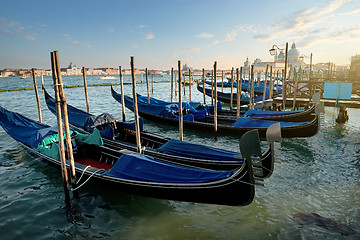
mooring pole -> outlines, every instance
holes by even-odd
[[[147,68],[145,69],[146,77],[147,90],[148,104],[150,104],[150,99],[149,86],[148,73],[148,69]]]
[[[236,118],[238,119],[240,116],[240,109],[241,95],[240,80],[239,72],[239,68],[236,69],[237,83],[237,89],[236,87],[237,91],[237,111]]]
[[[174,83],[174,70],[175,69],[171,68],[171,104],[173,101],[173,97],[174,85],[173,87]]]
[[[222,69],[222,87],[221,91],[223,92],[224,78],[224,71]]]
[[[217,139],[217,130],[218,132],[217,123],[217,63],[215,60],[214,67],[214,81],[215,91],[215,95],[214,112],[214,129],[215,139]]]
[[[70,206],[70,200],[69,187],[67,170],[66,163],[65,150],[64,145],[64,141],[61,140],[63,135],[62,119],[61,112],[61,106],[59,92],[59,88],[55,61],[55,56],[54,52],[50,52],[51,58],[51,64],[52,70],[53,80],[55,95],[57,118],[58,133],[59,139],[59,150],[61,166],[61,170],[63,183],[65,198],[65,202],[67,206]]]
[[[269,90],[270,88],[269,93],[269,99],[272,99],[273,97],[273,92],[274,84],[273,80],[274,82],[273,75],[273,66],[270,66],[270,83]]]
[[[231,72],[231,90],[230,99],[231,97],[230,102],[230,110],[233,110],[233,91],[234,75],[234,67],[232,67]]]
[[[87,87],[86,74],[85,67],[82,68],[83,78],[84,84],[85,96],[87,109],[87,113],[89,113],[89,105],[88,94]]]
[[[287,72],[288,58],[288,43],[286,43],[285,54],[285,66],[283,74],[283,83],[282,87],[283,103],[283,109],[285,109],[286,105],[287,86],[286,85]]]
[[[255,85],[254,80],[254,65],[251,65],[251,85],[250,100],[250,109],[254,109],[254,83]]]
[[[181,70],[181,62],[179,59],[178,64],[178,68],[179,86],[179,140],[182,141],[183,141],[183,120],[182,103],[182,93],[181,89],[182,85]]]
[[[141,154],[142,152],[141,148],[140,133],[139,119],[138,110],[137,98],[136,85],[135,71],[134,64],[134,58],[135,57],[131,56],[131,61],[130,63],[131,67],[131,71],[133,88],[133,105],[135,117],[135,121],[136,137],[137,152]],[[146,75],[147,73],[147,68],[146,70]],[[148,84],[148,81],[147,82]]]
[[[54,51],[55,57],[55,63],[57,75],[59,90],[60,99],[62,110],[62,116],[64,125],[65,135],[65,140],[67,151],[68,159],[70,167],[70,176],[72,187],[74,189],[76,189],[76,174],[75,170],[73,152],[71,140],[69,123],[68,119],[67,106],[65,94],[63,87],[63,83],[62,79],[60,66],[59,59],[59,53],[58,51]],[[73,191],[73,194],[75,198],[79,198],[78,192],[77,191]]]
[[[203,67],[202,71],[202,75],[203,85],[203,96],[204,104],[206,104],[206,100],[205,85],[205,71]]]
[[[192,83],[191,80],[191,69],[189,69],[189,101],[193,100],[191,98],[191,94],[192,96],[191,92]]]
[[[123,81],[122,68],[123,67],[119,66],[120,83],[121,91],[121,96],[122,112],[122,118],[124,123],[126,121],[125,116],[125,105],[124,100],[125,102],[124,97],[124,90]]]
[[[266,68],[265,75],[265,80],[264,85],[263,96],[261,109],[263,110],[266,98],[266,94],[267,90],[266,92],[267,88],[266,90],[267,85],[267,81],[268,69],[269,66],[268,63]]]
[[[214,105],[214,83],[213,85],[214,79],[214,74],[212,69],[211,74],[211,103],[213,107]]]
[[[153,88],[154,84],[154,75],[152,72],[152,83],[151,85],[152,97],[154,92],[154,86]]]
[[[299,78],[298,72],[294,71],[295,82],[294,85],[294,91],[293,106],[293,110],[295,110],[296,104],[296,99],[298,87],[298,76]],[[301,73],[300,74],[301,76]]]
[[[37,105],[38,110],[39,122],[42,123],[42,118],[41,109],[39,96],[38,92],[38,88],[37,85],[35,68],[32,68],[32,73],[34,85],[35,93],[36,97]]]
[[[308,87],[309,89],[309,103],[311,100],[313,95],[312,82],[312,58],[313,54],[311,52],[310,57],[310,65],[309,80],[309,85],[308,83],[309,87]]]

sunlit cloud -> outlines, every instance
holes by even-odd
[[[115,31],[116,30],[112,27],[111,26],[108,30],[109,32],[114,33]]]
[[[213,34],[209,34],[209,33],[204,32],[202,33],[197,35],[198,38],[202,38],[207,39],[213,38],[215,36]]]
[[[151,33],[149,33],[145,35],[145,39],[148,40],[155,38],[155,35]]]
[[[26,31],[25,27],[22,26],[17,22],[13,20],[3,19],[5,18],[0,18],[0,33],[2,33],[11,36],[19,37],[27,40],[31,40],[32,41],[37,39],[38,34],[34,33],[30,33]]]
[[[356,8],[358,9],[355,9],[351,11],[342,13],[341,15],[356,15],[360,13],[360,8]]]
[[[232,42],[236,40],[239,34],[239,33],[244,32],[253,32],[253,33],[257,32],[257,27],[256,27],[253,25],[239,25],[232,27],[227,33],[226,31],[224,38],[220,39],[221,40],[216,40],[209,44],[208,47],[214,46],[217,45],[222,42]]]
[[[200,50],[200,48],[183,48],[185,49],[181,49],[179,52],[179,53],[190,52],[199,52]]]
[[[65,41],[66,40],[73,46],[80,47],[84,47],[91,48],[91,45],[87,43],[76,40],[71,36],[72,35],[67,34],[62,35],[65,37]]]
[[[136,27],[141,28],[146,28],[148,26],[144,25],[139,25]]]
[[[334,29],[332,25],[335,21],[333,20],[337,10],[345,4],[354,0],[332,0],[325,7],[319,8],[315,7],[306,9],[301,11],[274,24],[268,29],[267,33],[255,35],[255,39],[260,42],[264,42],[276,39],[285,37],[289,39],[308,39],[303,41],[307,47],[312,44],[319,41],[314,40],[319,34],[316,29],[320,29],[325,25],[329,25],[331,26],[321,30],[329,31]],[[348,14],[356,14],[357,10],[352,11]],[[327,35],[328,35],[332,32],[328,32]]]

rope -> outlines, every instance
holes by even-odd
[[[77,187],[73,189],[71,189],[71,191],[75,191],[82,187],[83,185],[89,181],[92,176],[93,178],[93,175],[99,171],[101,171],[104,169],[99,169],[95,171],[88,177],[89,178],[82,183],[82,184]],[[81,177],[80,178],[81,180]]]
[[[82,174],[76,183],[77,184],[78,184],[83,176],[87,169],[91,167],[90,165],[89,165],[85,167],[82,173]]]

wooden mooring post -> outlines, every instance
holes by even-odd
[[[61,166],[61,170],[63,183],[65,198],[65,202],[67,206],[70,206],[70,202],[69,185],[67,169],[66,164],[65,150],[64,145],[64,141],[61,140],[63,135],[63,129],[61,111],[61,106],[59,92],[58,88],[59,88],[57,77],[56,65],[55,60],[55,56],[54,52],[50,52],[51,58],[51,63],[53,78],[53,80],[55,95],[56,106],[57,118],[58,133],[59,139],[59,151]]]
[[[122,67],[120,65],[119,67],[120,83],[121,93],[121,97],[122,113],[122,118],[124,123],[126,121],[125,114],[125,105],[124,100],[125,102],[124,97],[124,88],[122,71]]]
[[[171,104],[173,101],[173,97],[174,85],[173,87],[174,83],[174,70],[175,69],[171,68]]]
[[[266,89],[267,85],[267,80],[268,70],[269,64],[267,64],[265,73],[265,77],[264,86],[263,95],[261,108],[263,111],[264,107],[265,101],[266,100],[266,96],[267,88]]]
[[[192,96],[191,91],[192,86],[191,75],[191,69],[189,69],[189,101],[193,100],[192,99],[191,94]],[[184,87],[185,89],[185,86]]]
[[[250,104],[249,109],[254,109],[254,83],[255,85],[254,80],[254,65],[251,65],[251,81],[249,80],[250,85],[251,83],[250,99]]]
[[[231,86],[230,101],[230,110],[233,110],[233,91],[234,75],[234,67],[232,67],[231,72]],[[215,74],[214,74],[215,76],[217,75]]]
[[[240,111],[241,95],[241,79],[240,81],[241,72],[239,77],[239,68],[237,68],[236,71],[237,86],[236,90],[237,88],[237,111],[236,118],[238,119],[240,116]],[[240,70],[242,73],[242,66]]]
[[[89,110],[89,103],[88,96],[87,85],[86,76],[86,72],[85,67],[82,67],[83,78],[84,84],[85,96],[87,109],[87,113],[91,112]]]
[[[182,141],[183,141],[183,120],[182,103],[182,93],[181,89],[182,85],[181,66],[181,62],[179,59],[178,64],[178,69],[179,93],[179,140]]]
[[[146,76],[147,91],[148,104],[150,104],[150,99],[149,86],[148,71],[147,67],[145,70]]]
[[[136,138],[137,152],[141,154],[142,153],[140,137],[140,131],[139,120],[138,107],[137,100],[136,83],[135,73],[134,60],[134,56],[131,56],[131,62],[130,60],[131,70],[132,79],[133,89],[133,105],[135,118],[135,122]],[[146,75],[147,73],[147,68],[146,70]]]
[[[42,123],[42,116],[40,102],[38,91],[37,83],[36,78],[36,72],[35,68],[32,68],[32,73],[34,85],[35,94],[37,103],[38,113],[39,118],[39,122]]]
[[[288,42],[286,43],[285,54],[285,67],[283,73],[283,83],[282,87],[283,103],[283,109],[285,109],[286,105],[286,101],[287,87],[286,82],[287,76],[287,72],[288,56]]]
[[[205,85],[205,71],[203,67],[202,72],[202,79],[203,83],[202,81],[203,85],[203,97],[204,103],[206,106],[206,100]]]
[[[214,136],[216,140],[217,138],[217,130],[218,132],[217,125],[217,63],[215,60],[214,67],[214,81],[215,93],[214,110]]]

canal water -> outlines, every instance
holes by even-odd
[[[282,143],[277,145],[277,160],[274,173],[270,178],[265,180],[264,185],[256,187],[256,197],[250,205],[245,207],[233,207],[162,200],[127,194],[109,187],[88,184],[80,189],[80,200],[72,202],[74,208],[70,211],[65,209],[61,176],[59,171],[30,156],[0,127],[0,239],[172,239],[354,239],[354,235],[346,236],[345,226],[352,229],[356,232],[360,232],[360,109],[349,109],[349,121],[344,124],[335,124],[336,108],[326,107],[321,129],[317,135],[307,138],[283,139]],[[38,119],[34,91],[0,91],[0,105],[9,110],[18,112],[32,119]],[[88,87],[90,110],[94,115],[107,112],[120,119],[121,115],[121,105],[112,98],[109,86]],[[220,136],[216,142],[210,134],[184,130],[184,141],[204,144],[230,150],[239,151],[238,137]],[[170,102],[170,85],[168,76],[155,78],[152,96]],[[144,120],[144,129],[171,138],[179,138],[176,127],[165,126]],[[13,78],[0,78],[0,89],[4,90],[33,87],[32,79]],[[83,88],[66,88],[65,92],[68,103],[85,110],[86,106]],[[293,216],[300,213],[307,214],[316,213],[328,220],[301,225]],[[56,125],[56,118],[46,107],[43,95],[40,95],[44,123]],[[82,85],[82,76],[63,76],[65,86]],[[96,76],[87,76],[88,84],[118,83],[119,79],[111,80],[101,80]],[[192,100],[203,101],[202,95],[192,86]],[[47,89],[53,96],[52,77],[44,77]],[[146,95],[146,84],[138,84],[137,89],[140,94]],[[134,117],[132,111],[126,110],[127,121]],[[125,94],[131,94],[131,85],[125,85]],[[190,99],[187,86],[185,100]],[[130,82],[129,76],[125,76],[125,82]],[[37,78],[40,89],[41,78]],[[137,82],[141,81],[141,77],[137,76]]]

